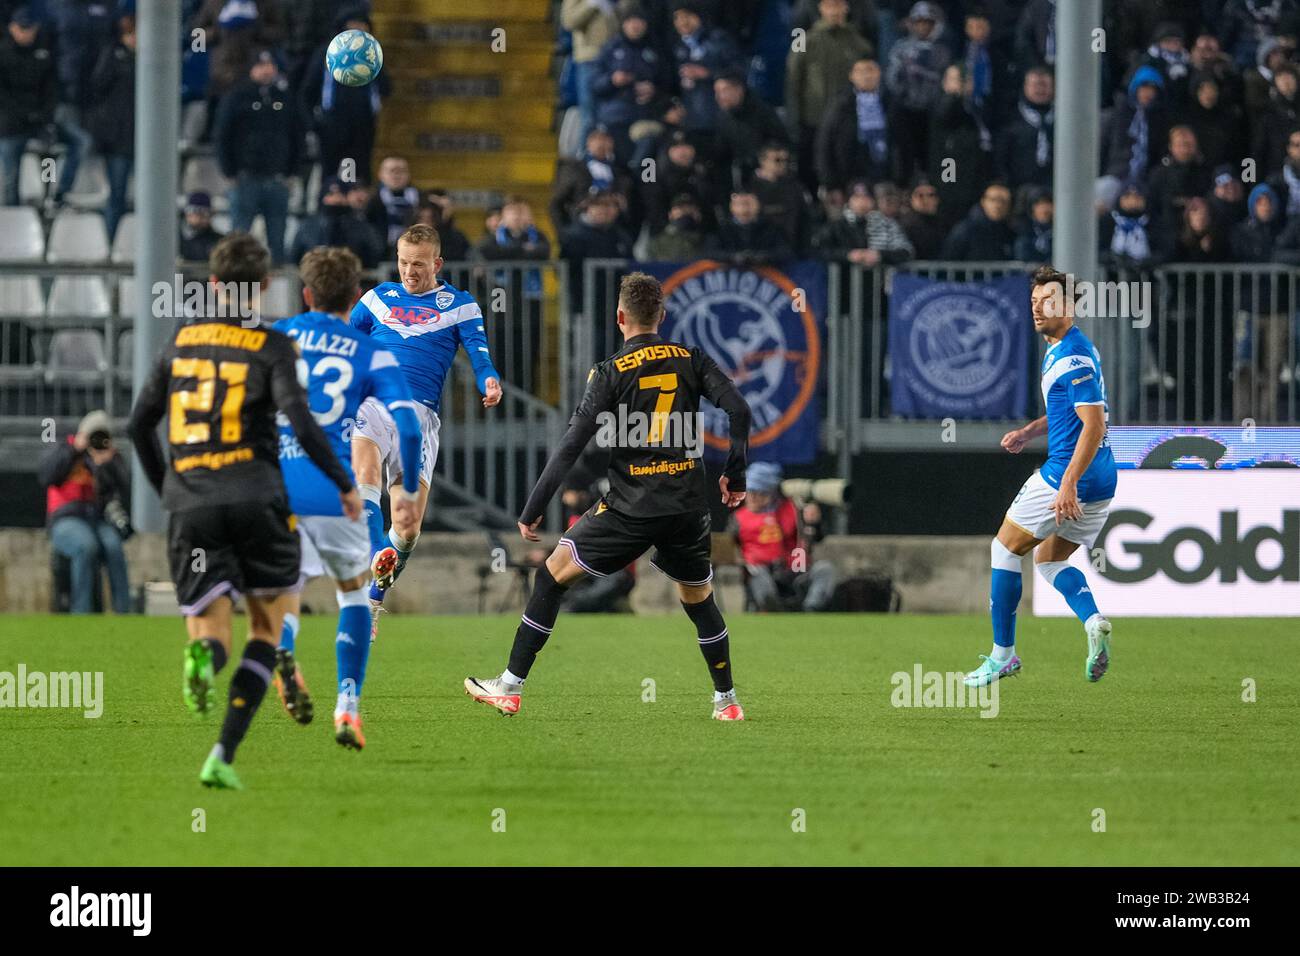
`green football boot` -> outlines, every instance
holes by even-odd
[[[199,781],[205,786],[211,788],[241,790],[245,788],[231,765],[224,761],[215,748],[205,762],[200,772]]]
[[[212,652],[202,641],[195,641],[187,644],[185,651],[183,679],[183,699],[188,710],[197,716],[206,717],[215,703],[215,671]]]

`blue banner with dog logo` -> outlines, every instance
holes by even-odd
[[[666,316],[661,332],[664,338],[689,346],[700,346],[731,377],[749,404],[753,417],[750,442],[750,459],[800,464],[812,462],[817,455],[821,404],[819,388],[824,347],[827,285],[825,264],[818,262],[789,262],[780,266],[746,267],[708,260],[691,263],[648,263],[637,266],[660,280],[664,287]],[[724,457],[730,440],[726,416],[707,402],[702,404],[705,452],[709,458]]]
[[[891,405],[894,415],[919,418],[1018,419],[1027,416],[1027,381],[1031,326],[1028,275],[1017,274],[982,282],[943,282],[901,273],[893,276],[888,323]]]

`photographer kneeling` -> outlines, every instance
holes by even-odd
[[[811,561],[811,545],[823,537],[820,508],[815,502],[806,504],[801,515],[792,501],[780,492],[782,472],[779,463],[755,462],[746,471],[747,496],[743,506],[734,513],[735,535],[748,576],[746,587],[751,602],[760,611],[823,611],[828,607],[835,590],[838,576],[833,565],[826,561]]]
[[[104,411],[92,411],[83,418],[76,434],[50,451],[41,462],[38,475],[47,492],[47,520],[52,550],[69,560],[71,570],[70,613],[89,613],[93,610],[95,589],[99,586],[99,570],[101,563],[108,569],[113,612],[123,615],[132,611],[124,542],[133,533],[126,510],[129,476],[128,468],[113,446],[110,420]]]

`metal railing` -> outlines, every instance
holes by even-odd
[[[1113,424],[1238,423],[1250,417],[1259,425],[1295,421],[1300,407],[1300,382],[1295,373],[1300,354],[1300,268],[1277,264],[1177,265],[1136,272],[1104,268],[1095,287],[1098,299],[1113,311],[1078,320],[1101,352]],[[916,422],[893,414],[890,402],[889,310],[893,277],[901,272],[946,281],[983,281],[1014,273],[1031,273],[1036,265],[1016,262],[952,262],[932,261],[891,268],[832,263],[827,265],[827,288],[824,446],[856,452],[877,443],[886,426]],[[633,266],[624,260],[591,260],[584,265],[584,314],[572,316],[592,336],[608,338],[618,277]],[[1026,371],[1026,400],[1031,415],[1042,414],[1037,374],[1046,344],[1036,335]],[[1136,315],[1137,301],[1107,300],[1120,283],[1149,298],[1146,316]],[[581,341],[574,350],[588,361],[594,357],[591,341]]]
[[[627,260],[591,260],[578,264],[532,261],[449,263],[443,268],[447,281],[472,293],[483,309],[492,355],[502,374],[505,398],[498,409],[483,411],[467,364],[459,363],[445,392],[439,491],[452,524],[461,518],[509,524],[582,394],[588,368],[618,347],[615,315],[618,279],[635,265]],[[1135,322],[1133,315],[1079,320],[1102,354],[1112,423],[1293,423],[1300,405],[1300,382],[1294,374],[1300,353],[1300,268],[1273,264],[1232,265],[1171,265],[1140,273],[1105,270],[1100,281],[1145,283],[1150,296],[1149,323]],[[23,467],[36,467],[28,445],[38,440],[46,419],[55,419],[62,434],[88,409],[102,407],[120,421],[130,411],[130,350],[124,342],[133,327],[132,307],[125,300],[130,266],[76,267],[20,264],[0,266],[0,456]],[[933,422],[903,419],[891,412],[888,325],[892,281],[899,272],[955,281],[977,281],[1034,268],[1021,262],[919,262],[891,268],[830,264],[827,268],[826,350],[821,372],[824,415],[822,448],[840,453],[842,462],[865,448],[933,445]],[[61,367],[49,361],[54,337],[67,330],[93,330],[102,337],[102,353],[92,366]],[[75,295],[47,308],[55,282],[97,277],[100,290],[81,304]],[[279,273],[280,290],[268,300],[289,314],[300,304],[295,273]],[[1031,416],[1041,408],[1037,369],[1044,345],[1037,338],[1025,379]],[[384,265],[371,279],[388,279],[392,268]],[[1002,423],[975,423],[995,433]]]
[[[450,527],[514,526],[514,517],[562,432],[567,416],[558,406],[570,357],[562,308],[567,277],[562,263],[496,261],[445,264],[442,277],[453,285],[470,292],[483,309],[491,354],[502,377],[503,401],[493,410],[483,410],[472,371],[460,355],[443,392],[441,447],[434,510]],[[135,299],[150,292],[135,288],[131,266],[68,267],[36,263],[0,265],[0,459],[34,470],[52,419],[57,435],[67,434],[89,409],[104,408],[122,429],[131,405],[131,370]],[[262,316],[269,321],[302,310],[300,281],[294,269],[272,275],[270,289],[261,297]],[[206,269],[197,263],[177,268],[185,281],[206,280]],[[394,269],[386,263],[368,277],[368,284],[389,279]],[[91,280],[90,288],[65,288],[69,278]],[[50,298],[56,283],[63,281],[65,294]],[[58,335],[65,330],[79,334],[75,342]]]

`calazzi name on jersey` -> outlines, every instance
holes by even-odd
[[[301,329],[290,329],[289,334],[296,339],[304,352],[322,353],[350,357],[355,356],[359,340],[346,336],[319,330]]]

